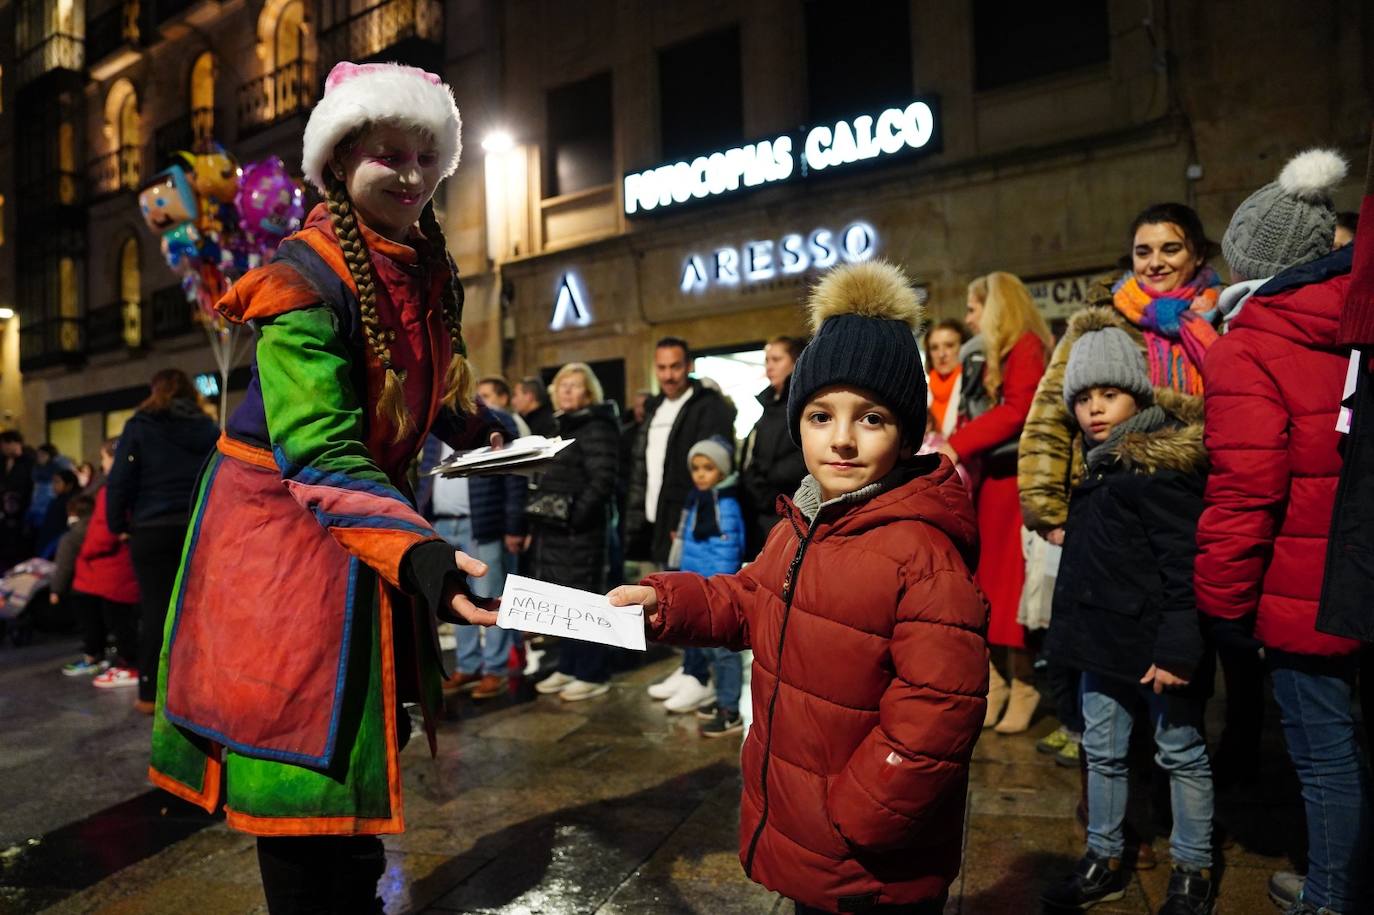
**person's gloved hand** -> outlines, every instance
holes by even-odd
[[[1204,616],[1206,632],[1219,650],[1239,655],[1263,656],[1263,644],[1253,635],[1254,617],[1253,615],[1235,619],[1227,619]]]
[[[441,621],[492,626],[496,625],[500,603],[498,598],[474,598],[468,590],[466,576],[483,577],[488,570],[487,564],[460,551],[455,551],[455,562],[462,575],[449,575],[446,581],[441,605],[437,614]]]

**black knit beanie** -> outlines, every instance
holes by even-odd
[[[789,430],[794,442],[800,444],[800,419],[806,402],[820,390],[835,385],[849,385],[873,393],[882,404],[896,413],[905,442],[918,443],[924,434],[927,409],[926,379],[915,334],[924,320],[924,311],[907,276],[900,268],[880,260],[840,266],[829,272],[813,290],[808,303],[814,336],[797,361],[791,379],[788,403]]]

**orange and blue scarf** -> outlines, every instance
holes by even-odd
[[[1218,316],[1218,298],[1224,283],[1211,267],[1203,267],[1190,283],[1164,293],[1153,290],[1131,273],[1126,274],[1113,287],[1113,301],[1117,310],[1143,333],[1146,344],[1146,353],[1152,384],[1158,387],[1167,387],[1189,394],[1201,394],[1203,385],[1200,368],[1206,352],[1218,337],[1214,324]]]

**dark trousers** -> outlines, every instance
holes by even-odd
[[[105,657],[107,636],[113,635],[120,666],[135,666],[138,662],[137,624],[139,609],[136,605],[120,603],[92,595],[72,591],[70,597],[82,634],[84,654],[99,660]]]
[[[609,681],[609,650],[607,645],[571,639],[562,639],[559,644],[559,659],[557,670],[584,682],[601,683]]]
[[[947,901],[947,894],[942,894],[939,898],[906,905],[880,904],[846,906],[838,911],[845,912],[863,913],[863,915],[942,915]],[[833,915],[832,910],[817,908],[794,901],[795,915]]]
[[[139,700],[154,701],[156,693],[164,627],[187,528],[185,524],[142,526],[133,531],[130,538],[131,557],[141,593],[141,617],[139,641]]]
[[[1265,663],[1255,651],[1218,646],[1217,654],[1221,667],[1226,694],[1224,726],[1217,748],[1214,769],[1214,778],[1222,786],[1251,783],[1258,777],[1265,703]]]
[[[382,841],[374,836],[292,836],[288,837],[258,837],[257,847],[260,870],[270,915],[381,915],[384,906],[377,893],[377,884],[385,869],[385,856]]]

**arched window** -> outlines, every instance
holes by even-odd
[[[105,107],[105,134],[111,142],[112,150],[96,178],[101,192],[110,192],[122,189],[136,190],[140,185],[142,177],[141,157],[142,147],[142,132],[137,93],[133,85],[126,79],[120,79],[114,85],[107,96]]]
[[[141,252],[137,235],[130,235],[124,242],[120,250],[119,261],[119,283],[123,320],[123,338],[126,345],[131,348],[138,348],[142,343],[141,272]]]
[[[196,58],[191,71],[190,86],[190,97],[191,119],[194,145],[199,148],[209,143],[213,137],[215,126],[215,82],[217,70],[216,60],[212,52],[205,51]]]
[[[278,71],[305,58],[305,8],[302,0],[292,0],[282,7],[278,16],[273,40],[274,56],[274,69]]]

